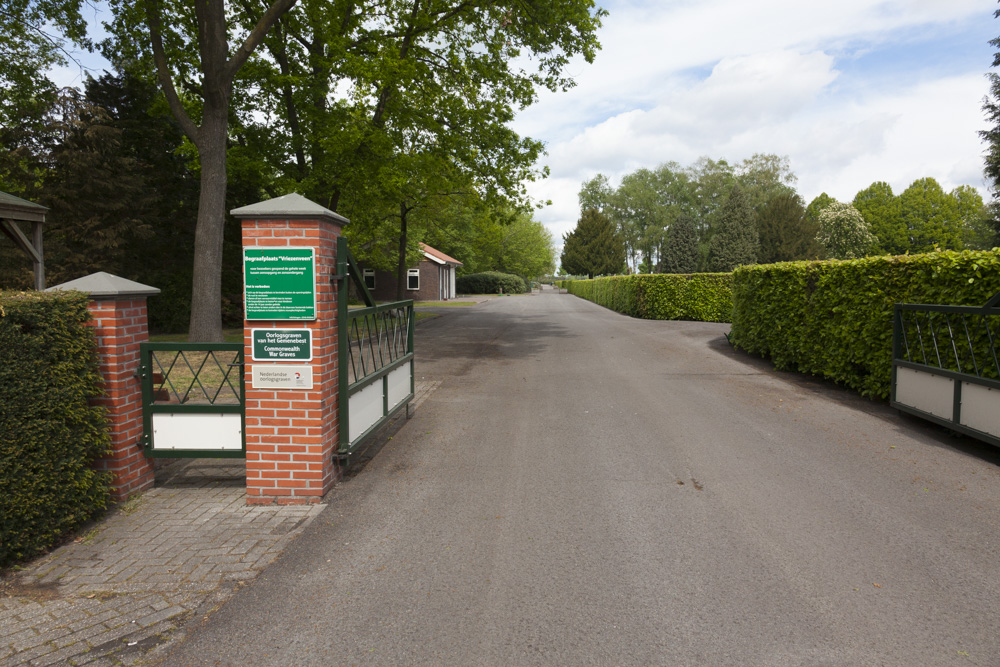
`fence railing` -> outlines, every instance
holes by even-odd
[[[380,306],[349,310],[347,331],[348,363],[346,367],[349,388],[355,388],[361,383],[375,378],[382,371],[406,359],[412,352],[412,339],[411,322],[413,318],[413,301],[409,300]]]
[[[347,460],[356,453],[367,437],[375,432],[398,411],[407,407],[414,395],[414,356],[413,351],[414,313],[412,300],[376,305],[348,248],[346,241],[341,238],[338,242],[338,299],[339,431],[338,456]],[[365,304],[363,308],[348,308],[348,278],[354,283]]]
[[[991,443],[1000,445],[1000,310],[1000,293],[982,307],[920,304],[896,304],[894,312],[892,384],[891,404],[895,407]]]

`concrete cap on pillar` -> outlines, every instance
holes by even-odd
[[[326,220],[342,226],[350,222],[346,218],[296,193],[292,193],[265,201],[231,210],[230,213],[235,217],[243,219],[295,219]]]
[[[160,289],[146,285],[104,272],[98,272],[48,288],[46,291],[76,290],[87,293],[94,299],[109,299],[135,297],[146,297],[160,294]]]

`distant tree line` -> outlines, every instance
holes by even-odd
[[[988,249],[1000,244],[1000,229],[994,216],[977,191],[966,184],[946,193],[933,178],[918,179],[897,197],[887,183],[877,182],[857,193],[852,203],[840,203],[823,193],[807,205],[793,188],[797,179],[786,156],[757,154],[736,164],[704,158],[685,168],[673,162],[627,174],[615,188],[602,173],[583,183],[579,195],[582,216],[576,228],[564,237],[563,272],[577,274],[726,272],[742,264],[926,252],[935,249]],[[621,259],[616,266],[580,251],[599,244],[598,233],[614,248],[621,247]],[[597,231],[594,220],[602,220],[606,226]]]

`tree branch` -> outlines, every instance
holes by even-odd
[[[238,47],[226,66],[226,74],[228,81],[232,81],[236,74],[263,39],[275,22],[295,5],[298,0],[275,0],[250,33],[244,42]]]
[[[183,131],[197,147],[200,143],[200,129],[188,115],[181,102],[173,82],[162,41],[162,26],[160,16],[160,6],[158,0],[146,0],[146,22],[149,29],[154,61],[156,66],[158,79],[172,113]]]

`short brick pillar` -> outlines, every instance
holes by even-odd
[[[49,290],[76,290],[88,293],[91,298],[88,308],[96,335],[100,374],[103,380],[104,395],[93,399],[93,403],[106,407],[111,439],[111,453],[96,463],[96,468],[112,472],[111,490],[113,499],[122,500],[151,487],[154,481],[153,461],[145,457],[142,447],[142,392],[137,372],[140,362],[140,343],[148,341],[147,297],[159,293],[158,289],[102,272],[55,286]]]
[[[245,397],[246,480],[248,504],[291,504],[317,502],[331,489],[339,473],[335,460],[338,441],[337,292],[330,279],[336,272],[337,240],[347,219],[299,195],[292,194],[233,210],[232,214],[242,220],[243,249],[284,247],[313,248],[315,252],[315,274],[316,320],[244,320],[244,335],[246,368]],[[312,342],[312,389],[254,387],[253,366],[260,363],[252,360],[251,331],[255,329],[309,329]]]

